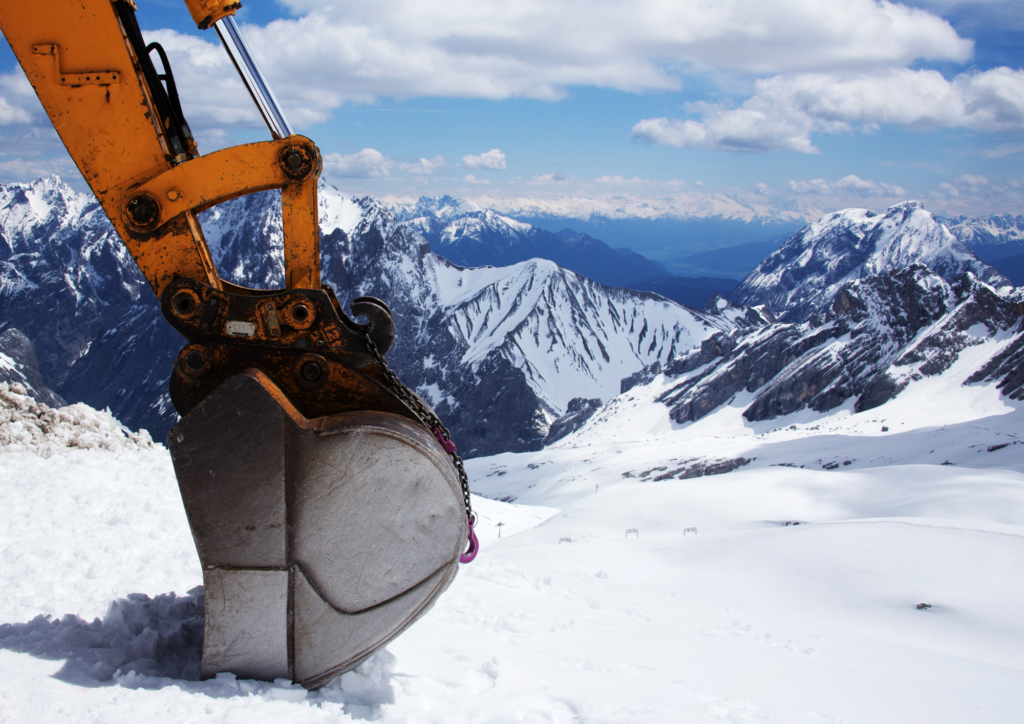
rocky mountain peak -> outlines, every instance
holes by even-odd
[[[730,296],[734,301],[751,306],[764,304],[781,319],[788,321],[806,321],[827,306],[843,284],[854,280],[888,273],[918,263],[923,264],[950,284],[967,271],[994,287],[1009,289],[1012,285],[999,273],[980,260],[918,201],[908,201],[890,207],[882,216],[865,209],[848,209],[827,215],[798,232],[767,258],[744,280]]]

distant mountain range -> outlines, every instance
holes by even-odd
[[[946,370],[964,349],[998,338],[1010,345],[984,372],[1014,395],[1024,383],[1021,293],[915,201],[896,205],[883,214],[854,209],[823,216],[770,253],[725,300],[715,285],[730,286],[733,280],[669,278],[655,262],[580,233],[553,233],[450,199],[423,202],[397,215],[373,198],[352,199],[323,184],[320,196],[322,275],[343,301],[369,294],[386,300],[396,315],[397,341],[388,358],[401,377],[437,409],[468,456],[535,449],[582,426],[623,389],[664,373],[677,382],[663,399],[677,423],[698,419],[721,405],[742,398],[750,419],[765,419],[808,407],[828,411],[853,396],[863,408],[898,394],[909,381]],[[95,200],[52,178],[0,188],[0,379],[18,382],[40,400],[51,389],[68,401],[109,408],[126,424],[150,429],[158,440],[177,419],[165,390],[170,369],[184,341],[161,319],[153,296]],[[280,201],[272,193],[241,197],[203,213],[201,221],[217,267],[228,281],[256,288],[276,288],[283,275]],[[538,251],[553,252],[575,266],[590,264],[595,274],[651,272],[647,286],[668,293],[674,283],[714,298],[698,312],[654,294],[599,283],[544,259],[515,260]],[[974,242],[992,249],[1009,249],[1017,227],[1007,223],[1001,232]],[[434,252],[433,246],[453,257],[509,261],[469,268]],[[959,234],[985,225],[980,221],[960,220]],[[31,339],[42,376],[33,373]]]
[[[728,297],[738,284],[736,280],[713,277],[699,277],[661,276],[629,283],[628,287],[637,290],[654,292],[681,304],[685,304],[696,309],[701,309],[712,299],[717,296]]]
[[[828,213],[827,209],[752,204],[748,199],[723,193],[708,195],[682,193],[653,205],[627,195],[605,198],[506,199],[481,197],[476,203],[450,200],[450,204],[475,213],[484,209],[556,234],[568,228],[614,247],[625,247],[661,265],[674,276],[742,279],[780,244],[802,228]],[[979,217],[936,217],[958,238],[972,248],[981,259],[999,268],[1001,259],[1024,253],[1024,216],[1005,214]],[[424,197],[416,204],[399,208],[400,215],[417,206],[428,208],[440,200]],[[1007,265],[1008,277],[1013,270]]]
[[[395,314],[397,337],[388,359],[402,378],[432,404],[451,429],[462,451],[470,456],[539,448],[554,421],[567,412],[573,399],[607,399],[618,393],[620,380],[657,360],[666,361],[716,332],[734,328],[736,323],[716,310],[701,314],[653,294],[602,285],[544,260],[534,259],[500,267],[465,268],[436,255],[415,223],[403,222],[373,198],[352,199],[323,184],[320,193],[322,273],[343,302],[367,294],[386,300]],[[111,409],[126,425],[148,428],[159,440],[177,419],[166,392],[167,378],[184,340],[160,317],[154,297],[93,197],[75,193],[55,176],[28,184],[0,185],[0,329],[18,329],[35,343],[43,378],[65,399]],[[235,199],[206,212],[200,217],[217,269],[230,282],[256,288],[278,288],[283,276],[280,199],[276,194],[264,193]],[[627,258],[608,248],[616,260]]]
[[[984,217],[975,217],[961,216],[949,218],[937,217],[955,236],[970,247],[979,258],[996,268],[1016,285],[1024,285],[1024,215],[1003,214]]]
[[[1003,214],[980,217],[959,216],[955,217],[936,217],[942,223],[961,241],[968,245],[984,261],[991,263],[995,260],[1024,253],[1024,215]]]
[[[863,209],[849,209],[825,216],[796,234],[759,265],[732,294],[733,299],[761,310],[774,323],[717,334],[702,342],[700,349],[682,353],[666,365],[654,364],[622,383],[624,394],[593,413],[591,426],[613,424],[620,415],[653,417],[632,408],[641,401],[661,407],[677,425],[698,421],[727,405],[738,406],[747,422],[771,420],[803,411],[802,423],[849,404],[854,411],[873,409],[900,395],[911,383],[947,373],[961,358],[961,354],[974,348],[965,384],[993,383],[1014,400],[1024,397],[1024,296],[916,202],[904,202],[879,215]]]
[[[606,244],[585,234],[566,229],[553,233],[448,196],[436,198],[423,197],[415,206],[398,210],[398,217],[407,228],[414,230],[426,239],[434,252],[457,264],[470,267],[489,266],[505,266],[537,258],[547,259],[595,281],[612,286],[625,286],[632,281],[666,274],[666,268],[628,249],[614,250]]]
[[[712,278],[693,279],[671,276],[665,266],[649,259],[628,247],[612,248],[602,241],[572,229],[562,228],[555,233],[448,196],[438,197],[422,197],[413,205],[395,207],[396,214],[405,227],[424,237],[430,244],[432,251],[457,264],[474,267],[489,265],[499,267],[537,258],[553,261],[564,268],[606,285],[655,292],[680,303],[699,309],[715,294],[725,294],[737,284],[735,280]],[[763,255],[749,264],[752,269]]]

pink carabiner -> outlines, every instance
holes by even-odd
[[[451,440],[446,440],[443,433],[439,427],[436,427],[432,429],[438,441],[446,452],[451,454],[456,452],[456,445]]]
[[[473,561],[478,553],[480,548],[478,540],[474,530],[475,522],[475,516],[472,516],[467,519],[468,527],[468,533],[469,547],[465,552],[461,554],[459,559],[460,563],[467,564]]]

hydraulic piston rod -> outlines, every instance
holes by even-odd
[[[275,140],[279,140],[295,134],[258,64],[252,54],[233,17],[229,15],[216,21],[213,25],[222,41],[238,72],[260,111]]]

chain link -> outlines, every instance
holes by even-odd
[[[451,442],[450,433],[438,417],[409,387],[405,385],[391,368],[369,335],[368,331],[364,329],[362,335],[375,361],[391,385],[396,396],[407,405],[420,421],[432,432],[436,429],[440,430],[445,441]],[[467,518],[473,521],[474,517],[471,503],[468,476],[465,470],[463,461],[457,452],[448,452],[460,480]]]

